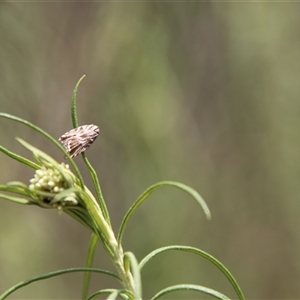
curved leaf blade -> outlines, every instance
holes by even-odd
[[[117,299],[117,297],[122,295],[122,291],[118,290],[117,290],[113,292],[107,297],[107,300],[113,300]],[[127,299],[127,298],[128,297],[124,298]]]
[[[99,182],[98,176],[94,169],[87,158],[84,152],[83,151],[82,156],[82,157],[86,165],[92,179],[95,190],[96,191],[97,199],[103,213],[104,217],[109,224],[110,224],[110,220],[108,211],[104,200]],[[71,105],[71,112],[72,124],[74,128],[75,128],[79,126],[77,113],[77,95],[79,86],[86,75],[83,75],[79,80],[76,85],[73,91]]]
[[[227,268],[218,260],[211,255],[207,253],[206,252],[194,247],[185,246],[173,245],[174,246],[170,246],[162,247],[153,251],[143,258],[139,264],[140,271],[152,258],[161,253],[174,250],[188,252],[196,254],[208,260],[214,264],[225,276],[229,281],[234,289],[240,300],[245,300],[245,298],[240,287],[239,286],[236,280]]]
[[[130,269],[132,271],[133,281],[134,279],[135,297],[137,299],[142,299],[142,291],[141,276],[139,266],[136,258],[132,252],[126,252],[124,255],[124,261],[125,271],[129,273],[130,273]]]
[[[221,300],[230,300],[228,297],[212,289],[203,286],[197,285],[187,284],[184,284],[180,285],[176,285],[168,287],[164,289],[159,292],[154,296],[150,299],[153,300],[158,299],[162,296],[169,293],[177,291],[188,290],[192,290],[204,293],[204,294],[209,295]]]
[[[113,293],[117,291],[116,289],[105,289],[98,291],[94,293],[88,297],[86,298],[81,298],[84,299],[88,300],[92,300],[96,299],[97,296],[103,294],[109,294]]]
[[[28,187],[24,183],[15,181],[14,182],[10,182],[5,185],[0,185],[0,191],[3,191],[16,194],[25,196],[30,197],[30,191]]]
[[[0,193],[0,199],[4,199],[7,200],[20,204],[29,205],[34,203],[29,200],[24,198],[16,197]]]
[[[79,86],[81,82],[85,77],[87,75],[83,75],[79,80],[76,85],[73,91],[71,105],[71,114],[73,127],[75,128],[79,126],[78,124],[77,111],[77,94]]]
[[[46,274],[31,278],[31,279],[21,282],[15,285],[6,291],[1,295],[0,296],[0,300],[2,300],[6,298],[11,294],[17,290],[21,288],[34,282],[46,279],[64,274],[72,273],[77,272],[93,272],[100,273],[114,277],[120,280],[119,276],[112,272],[105,270],[93,268],[73,268],[69,269],[66,269],[48,273]]]
[[[13,159],[30,167],[36,170],[40,168],[40,166],[32,161],[21,156],[11,151],[0,145],[0,151],[2,152]]]
[[[211,219],[211,214],[209,209],[206,203],[197,191],[190,187],[184,184],[178,182],[170,181],[163,181],[155,184],[151,186],[141,195],[139,197],[135,202],[129,209],[125,215],[121,224],[119,231],[118,237],[117,239],[119,244],[122,244],[121,243],[125,228],[131,216],[136,209],[157,189],[166,186],[170,186],[175,187],[184,191],[192,196],[200,205],[203,209],[207,219]]]
[[[84,188],[84,182],[81,173],[80,173],[78,168],[74,161],[69,155],[67,151],[65,149],[58,141],[45,131],[39,127],[33,124],[28,121],[10,114],[0,112],[0,118],[4,118],[21,123],[21,124],[25,125],[38,132],[52,142],[63,153],[74,170],[74,171],[80,182],[81,187]]]
[[[117,296],[119,296],[125,299],[135,300],[134,296],[131,292],[126,290],[108,289],[104,289],[99,291],[98,291],[89,296],[86,300],[92,300],[96,299],[97,296],[103,294],[110,294],[107,299],[116,299]]]

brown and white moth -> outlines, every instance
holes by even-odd
[[[98,126],[91,124],[89,125],[83,125],[73,129],[67,132],[61,136],[58,140],[61,143],[72,158],[75,157],[81,153],[88,149],[95,140],[99,134],[99,130]]]

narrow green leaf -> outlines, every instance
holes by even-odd
[[[124,255],[124,261],[125,271],[129,273],[130,269],[132,272],[134,283],[135,295],[136,299],[142,299],[142,291],[141,276],[139,266],[136,258],[132,252],[126,252]]]
[[[19,195],[25,196],[30,198],[30,200],[23,199],[27,202],[25,203],[23,202],[25,201],[20,201],[21,198],[16,197],[4,194],[3,195],[3,199],[5,196],[5,199],[14,201],[16,202],[20,202],[21,204],[34,204],[41,206],[42,203],[38,203],[36,200],[36,196],[39,195],[45,197],[51,197],[54,195],[53,194],[36,190],[34,191],[28,188],[24,183],[15,181],[14,182],[10,182],[5,185],[0,185],[0,191],[4,191],[9,193],[13,193]]]
[[[212,289],[202,286],[198,285],[186,284],[182,284],[180,285],[176,285],[168,287],[164,289],[159,292],[153,297],[152,296],[151,300],[159,299],[162,296],[169,293],[178,291],[187,290],[192,290],[204,293],[204,294],[209,295],[221,300],[230,300],[228,297]]]
[[[88,300],[92,300],[96,299],[97,296],[103,294],[110,294],[116,291],[119,291],[115,289],[102,289],[104,290],[100,290],[94,293],[87,298],[82,298]]]
[[[56,167],[57,168],[59,167],[59,163],[50,156],[44,152],[37,148],[33,146],[27,142],[20,138],[16,138],[17,141],[23,146],[27,149],[31,151],[38,159],[42,159],[42,162],[47,162],[47,163],[52,165]]]
[[[78,168],[74,161],[69,155],[68,153],[62,145],[54,138],[49,134],[37,126],[25,120],[15,116],[5,113],[1,113],[0,111],[0,117],[15,121],[25,125],[33,129],[41,134],[53,143],[62,152],[67,159],[69,163],[72,167],[74,171],[80,182],[81,187],[84,188],[84,182],[81,173],[80,173]]]
[[[67,182],[71,185],[74,185],[74,183],[80,184],[80,182],[71,171],[71,170],[67,169],[60,164],[50,156],[44,152],[28,143],[20,138],[16,138],[23,146],[32,152],[36,159],[36,160],[40,162],[40,164],[50,168],[54,168],[58,170],[63,178]]]
[[[0,185],[0,190],[3,191],[11,193],[13,193],[25,196],[30,197],[30,191],[28,187],[24,183],[20,182],[10,182],[6,184],[8,185]]]
[[[31,279],[21,282],[15,285],[6,291],[1,295],[0,296],[0,300],[2,300],[6,298],[11,294],[21,288],[34,282],[42,280],[61,275],[70,273],[79,272],[91,272],[100,273],[111,276],[119,280],[120,280],[119,276],[109,271],[100,269],[92,268],[69,268],[71,269],[66,269],[48,273],[46,274],[31,278]]]
[[[88,255],[87,254],[86,266],[87,268],[91,268],[92,266],[95,252],[98,241],[98,239],[97,235],[93,233],[89,244]],[[83,290],[82,295],[82,299],[86,299],[88,294],[89,285],[90,283],[91,273],[89,272],[87,273],[85,273],[84,277]]]
[[[79,222],[87,228],[91,230],[93,232],[95,230],[91,221],[88,217],[85,210],[81,208],[76,207],[71,207],[71,208],[66,206],[66,207],[63,208],[63,211],[70,216]]]
[[[110,225],[110,220],[107,208],[102,194],[97,174],[85,155],[85,153],[82,153],[82,156],[85,163],[92,179],[96,193],[98,202],[100,206],[105,219]],[[73,92],[71,106],[71,111],[72,123],[74,128],[78,127],[79,125],[77,114],[77,95],[79,86],[82,81],[85,77],[87,75],[83,75],[79,80],[76,85]]]
[[[198,192],[192,188],[184,184],[178,182],[168,181],[163,181],[155,184],[149,187],[135,202],[129,209],[124,217],[119,230],[118,239],[117,239],[119,244],[121,244],[122,239],[125,228],[130,218],[133,213],[138,207],[140,205],[151,195],[153,191],[159,188],[166,186],[170,186],[178,188],[186,192],[192,196],[200,205],[203,209],[207,219],[211,219],[211,214],[207,205]]]
[[[83,75],[79,80],[76,85],[73,91],[71,106],[71,114],[73,126],[75,128],[79,126],[78,124],[77,111],[77,103],[76,105],[77,99],[77,94],[79,86],[81,82],[85,77],[87,75]]]
[[[113,300],[118,299],[116,298],[120,295],[120,291],[117,290],[113,292],[105,299],[109,300]]]
[[[123,297],[122,298],[127,300],[128,299],[135,300],[134,296],[131,292],[126,290],[108,289],[103,289],[101,290],[96,292],[89,296],[86,300],[92,300],[96,299],[97,296],[103,294],[110,294],[107,299],[116,299],[117,296]],[[108,298],[110,297],[116,297],[114,298]]]
[[[104,217],[106,221],[110,224],[111,224],[109,214],[107,208],[101,189],[98,177],[96,172],[90,163],[86,156],[84,152],[82,153],[82,157],[86,165],[92,179],[96,193],[97,199]]]
[[[109,255],[113,257],[114,255],[110,246],[117,247],[117,242],[115,241],[115,237],[111,227],[109,223],[105,220],[101,210],[98,203],[88,189],[84,190],[79,192],[80,196],[83,200],[86,208],[88,212],[91,223],[93,226],[93,231],[97,234],[98,238],[102,241],[104,248],[108,251]]]
[[[11,187],[20,188],[26,190],[28,189],[28,185],[25,184],[25,183],[18,181],[11,181],[6,184],[7,187]]]
[[[0,198],[14,202],[18,203],[19,204],[23,204],[27,205],[34,204],[34,203],[27,199],[23,198],[22,198],[11,196],[4,194],[0,193]]]
[[[0,145],[0,151],[2,152],[13,159],[14,159],[36,170],[40,168],[40,166],[32,161],[29,160],[19,155],[18,155],[11,151],[7,149]]]
[[[140,271],[144,266],[147,263],[154,257],[159,254],[164,252],[173,250],[180,251],[188,252],[196,254],[208,260],[214,264],[225,276],[229,281],[233,287],[238,296],[239,300],[245,300],[245,298],[240,287],[235,279],[228,269],[219,261],[215,258],[209,254],[199,249],[194,247],[184,246],[175,245],[173,246],[169,246],[160,248],[153,251],[143,258],[139,264]]]
[[[97,174],[85,155],[85,153],[82,153],[82,156],[85,163],[92,179],[96,193],[98,202],[101,208],[103,214],[106,221],[110,224],[110,220],[108,211],[102,194]],[[79,80],[76,85],[73,92],[71,106],[71,114],[73,127],[75,128],[79,126],[77,114],[77,95],[79,86],[81,82],[85,77],[87,75],[83,75]]]

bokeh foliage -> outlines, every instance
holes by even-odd
[[[57,137],[72,127],[69,107],[72,91],[79,77],[86,74],[78,95],[79,124],[96,123],[100,128],[100,136],[87,154],[97,170],[115,228],[119,226],[123,214],[141,192],[154,182],[167,179],[187,183],[199,191],[211,208],[212,220],[208,223],[190,200],[182,207],[183,194],[172,190],[159,192],[140,208],[140,214],[134,217],[124,241],[126,247],[142,257],[154,248],[170,244],[189,244],[210,252],[227,266],[238,280],[247,298],[265,299],[296,298],[300,297],[300,271],[298,255],[300,248],[299,212],[299,164],[300,86],[298,82],[300,67],[299,3],[194,3],[121,2],[41,3],[0,2],[0,110],[28,119]],[[0,202],[0,260],[1,290],[31,276],[66,267],[83,266],[89,234],[66,216]],[[161,257],[155,269],[145,269],[143,275],[153,286],[145,286],[145,293],[184,281],[213,287],[229,295],[233,293],[228,284],[208,263],[174,254],[183,267],[174,269],[169,258]],[[81,275],[68,276],[39,285],[40,296],[34,287],[22,290],[22,299],[27,290],[28,297],[75,298],[80,292]],[[44,140],[25,128],[1,120],[0,128],[1,144],[15,150],[18,146],[13,137],[18,136],[41,148],[59,160],[61,155]],[[0,155],[0,182],[33,177],[20,166]],[[99,253],[96,264],[108,264],[105,254]],[[95,287],[105,279],[94,276]]]

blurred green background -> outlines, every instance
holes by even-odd
[[[0,2],[0,110],[29,120],[57,137],[71,128],[70,103],[73,87],[83,74],[87,75],[79,88],[78,113],[80,124],[96,123],[100,128],[100,135],[87,154],[98,173],[114,227],[117,231],[124,214],[136,198],[150,185],[161,180],[181,181],[197,189],[207,202],[212,212],[212,221],[206,221],[203,212],[189,196],[175,189],[167,188],[155,192],[133,217],[124,235],[124,250],[134,252],[139,260],[157,247],[173,244],[184,244],[198,247],[212,254],[226,265],[237,279],[248,299],[300,299],[300,228],[299,224],[300,208],[300,158],[299,154],[300,138],[300,3],[177,2],[108,2],[41,3]],[[90,233],[74,220],[55,211],[17,205],[0,200],[0,292],[25,279],[58,269],[84,266]],[[173,253],[160,256],[143,270],[144,299],[148,298],[167,285],[182,283],[195,283],[214,288],[231,297],[236,297],[228,282],[213,265],[193,255]],[[11,299],[77,299],[81,296],[82,274],[70,274],[31,285],[12,295]],[[58,160],[62,160],[61,153],[41,136],[21,125],[0,119],[0,144],[30,158],[30,154],[13,139],[18,136],[47,152]],[[16,180],[28,182],[34,172],[0,154],[0,183]],[[114,281],[100,275],[93,275],[92,289],[117,286]],[[95,267],[113,269],[108,256],[99,247]],[[168,295],[165,299],[205,299],[193,292]],[[80,157],[76,159],[84,175],[88,176]]]

